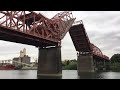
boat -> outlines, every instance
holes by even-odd
[[[9,65],[4,65],[0,66],[0,70],[15,70],[15,66],[11,64],[7,64]]]

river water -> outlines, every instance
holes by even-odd
[[[62,79],[120,79],[120,72],[106,72],[92,73],[93,74],[89,73],[81,73],[81,76],[78,76],[77,74],[77,70],[63,70],[62,73]],[[0,79],[37,79],[37,70],[0,70]]]

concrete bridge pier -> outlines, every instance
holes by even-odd
[[[100,59],[96,59],[95,62],[96,62],[95,69],[97,71],[105,71],[106,69],[106,67],[105,60]]]
[[[39,53],[38,62],[38,66],[37,75],[38,79],[60,79],[62,76],[62,69],[61,54],[61,47],[60,46],[58,47],[51,47],[39,48]]]
[[[94,66],[95,68],[93,60],[93,55],[91,54],[85,54],[83,55],[79,54],[77,60],[77,65],[78,73],[79,77],[82,73],[90,73],[95,71]]]
[[[93,58],[94,66],[94,70],[97,71],[98,71],[97,62],[95,58]]]
[[[107,70],[106,69],[105,59],[104,61],[103,59],[103,71]]]

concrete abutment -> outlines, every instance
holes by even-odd
[[[78,75],[80,75],[80,73],[87,72],[94,72],[95,71],[94,68],[93,56],[90,54],[86,55],[79,55],[77,59],[77,63]]]
[[[40,80],[41,77],[42,79],[47,78],[52,79],[53,78],[57,79],[55,78],[61,78],[62,76],[62,69],[61,54],[61,47],[60,46],[58,47],[53,47],[43,48],[39,48],[38,64],[37,76]]]

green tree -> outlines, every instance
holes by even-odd
[[[69,65],[69,69],[72,70],[77,70],[77,63],[75,62],[71,62]]]
[[[116,62],[120,63],[120,54],[114,54],[111,58],[111,63],[116,63],[114,62],[118,63]]]
[[[66,65],[69,65],[70,61],[68,59],[66,62]]]
[[[77,70],[77,63],[76,59],[72,59],[74,60],[66,60],[62,62],[62,68],[65,70]]]

